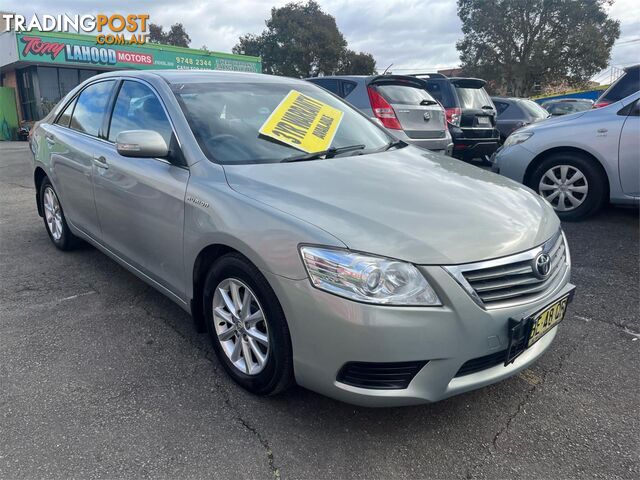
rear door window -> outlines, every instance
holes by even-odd
[[[460,101],[461,108],[474,109],[482,109],[483,106],[493,106],[491,99],[484,88],[471,88],[455,87]]]
[[[62,126],[67,127],[69,126],[74,106],[77,100],[77,96],[72,102],[70,102],[60,115],[55,123]]]
[[[311,81],[335,94],[339,95],[340,93],[339,88],[339,84],[338,79],[332,78],[318,78]]]
[[[130,130],[152,130],[158,132],[164,139],[167,145],[171,145],[172,128],[163,107],[155,93],[147,86],[141,83],[133,81],[124,81],[118,95],[110,122],[108,140],[114,142],[120,132]]]
[[[341,97],[345,98],[346,97],[356,88],[357,84],[356,82],[344,80],[341,82],[342,86],[342,93]]]
[[[640,90],[640,68],[635,68],[626,72],[623,77],[622,77],[603,94],[602,98],[610,102],[616,102]]]
[[[426,90],[419,88],[406,85],[400,85],[393,84],[389,85],[378,85],[377,88],[380,92],[391,104],[419,105],[424,101],[435,101],[431,95]]]
[[[509,107],[509,104],[505,102],[499,101],[494,101],[494,104],[496,108],[497,112],[498,115],[502,115]]]
[[[70,128],[94,136],[98,137],[115,82],[111,80],[109,81],[104,81],[93,84],[84,89],[77,100],[70,124]]]

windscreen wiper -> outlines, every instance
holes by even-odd
[[[326,158],[332,158],[339,154],[357,150],[361,150],[367,147],[363,144],[359,144],[355,145],[340,147],[332,147],[326,150],[288,157],[281,160],[281,163],[303,161],[318,159],[322,157]]]
[[[380,152],[387,151],[393,148],[398,147],[402,147],[406,146],[406,143],[400,140],[396,140],[390,142],[380,149],[378,151]]]
[[[424,106],[428,106],[435,105],[439,102],[433,101],[435,100],[423,99],[420,103],[420,105]]]

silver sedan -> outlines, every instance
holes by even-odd
[[[95,76],[74,90],[34,129],[31,138],[38,209],[53,245],[67,251],[84,239],[191,312],[200,331],[208,331],[222,366],[237,383],[255,394],[275,394],[296,383],[335,398],[364,405],[399,405],[434,401],[502,380],[529,366],[551,346],[572,295],[569,250],[557,216],[547,202],[511,180],[399,141],[351,106],[317,86],[300,80],[243,73],[159,71],[120,71]]]
[[[501,149],[492,158],[493,170],[530,187],[547,200],[563,220],[578,220],[593,214],[607,201],[617,204],[640,204],[640,91],[602,108],[557,117],[519,129],[508,137]]]

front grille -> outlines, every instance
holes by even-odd
[[[496,308],[531,302],[543,296],[557,286],[569,267],[568,254],[564,235],[560,232],[543,245],[527,252],[496,260],[446,268],[465,288],[476,301],[487,308]],[[550,266],[548,276],[541,276],[536,270],[536,259],[543,253],[550,257]]]
[[[414,377],[428,361],[411,361],[409,362],[377,363],[365,362],[348,362],[341,368],[337,376],[337,381],[349,385],[362,388],[373,389],[406,389]]]
[[[462,365],[454,377],[459,377],[475,373],[504,363],[507,353],[506,349],[498,352],[484,356],[469,360]]]

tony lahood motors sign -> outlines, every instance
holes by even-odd
[[[232,70],[236,71],[261,72],[261,58],[247,56],[205,51],[162,45],[116,45],[96,43],[96,37],[65,33],[24,32],[16,34],[19,60],[40,63],[50,63],[66,65],[113,68],[160,69]]]
[[[119,63],[145,64],[149,65],[153,64],[153,56],[149,54],[143,54],[132,52],[116,50],[115,49],[88,45],[82,45],[58,42],[36,36],[22,35],[19,40],[22,45],[20,52],[21,59],[35,59],[32,57],[40,57],[42,61],[48,61],[70,63],[79,63],[110,66],[114,66]],[[64,58],[58,56],[63,54]]]

